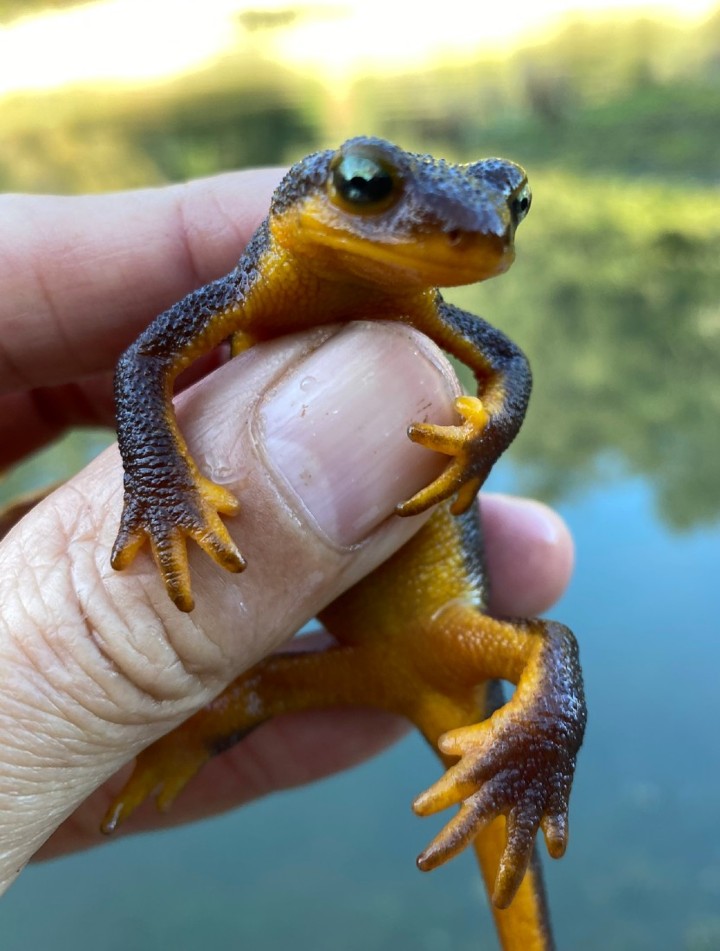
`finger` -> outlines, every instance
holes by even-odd
[[[112,392],[112,373],[102,373],[79,384],[66,384],[61,386],[9,392],[0,396],[0,470],[7,468],[48,443],[73,426],[85,426],[114,427],[114,406]]]
[[[574,557],[573,541],[566,524],[557,513],[539,502],[502,495],[487,494],[481,498],[482,516],[491,586],[491,610],[499,616],[531,617],[543,613],[560,597],[570,580]]]
[[[436,416],[451,419],[456,382],[443,357],[420,334],[397,325],[357,324],[339,330],[327,329],[261,346],[224,366],[179,398],[178,417],[194,456],[207,476],[222,473],[223,485],[242,499],[242,515],[225,523],[249,561],[242,576],[224,574],[194,545],[190,554],[196,610],[185,616],[173,606],[149,557],[142,552],[127,571],[113,573],[108,561],[119,519],[123,479],[116,449],[109,450],[67,485],[43,501],[8,534],[0,549],[0,603],[11,622],[0,636],[0,669],[14,673],[0,684],[0,768],[7,787],[23,793],[31,815],[3,807],[0,783],[0,884],[7,881],[63,818],[135,753],[209,701],[228,681],[279,645],[338,594],[383,561],[417,529],[420,523],[390,517],[398,501],[435,476],[440,461],[402,438],[420,403]],[[359,383],[371,371],[377,386],[363,389]]]
[[[120,834],[172,827],[227,811],[274,792],[307,784],[352,767],[382,751],[402,736],[408,727],[405,721],[376,710],[338,709],[331,711],[310,711],[286,716],[263,725],[232,749],[210,760],[184,790],[168,813],[160,813],[153,802],[146,803],[134,814],[131,830],[121,829]],[[36,855],[37,859],[46,859],[77,850],[107,844],[109,840],[99,834],[98,823],[129,776],[132,767],[127,767],[91,795],[53,835]]]
[[[172,826],[237,807],[271,792],[311,782],[350,767],[384,749],[408,728],[404,721],[373,711],[336,711],[302,713],[268,723],[231,750],[210,761],[186,789],[168,814],[160,814],[150,802],[134,818],[133,832]],[[511,564],[519,545],[532,564],[534,547],[543,566],[554,561],[556,567],[545,575],[545,589],[540,585],[526,607],[532,614],[540,611],[564,585],[571,559],[563,549],[572,545],[563,525],[556,545],[547,546],[547,532],[541,529],[546,514],[553,532],[557,517],[543,506],[527,506],[524,500],[499,495],[481,499],[491,566],[494,570],[495,587],[500,600],[505,599],[509,615],[523,610],[512,607],[523,594],[513,582],[511,571],[504,575],[502,565]],[[97,791],[49,841],[38,857],[45,858],[106,842],[97,832],[98,816],[103,814],[128,777],[128,769]],[[568,835],[564,816],[542,822],[549,848],[552,855],[560,854]],[[505,518],[509,521],[509,531],[502,525]],[[322,645],[312,642],[315,649]]]
[[[230,270],[267,209],[270,195],[281,174],[275,170],[231,174],[166,188],[78,198],[14,195],[0,197],[0,392],[51,386],[112,369],[119,354],[150,320],[189,291]]]
[[[0,395],[0,471],[23,459],[30,453],[42,447],[72,427],[93,426],[115,428],[115,416],[112,371],[106,371],[74,382],[51,386],[39,386],[32,389],[11,391]],[[180,391],[226,361],[227,355],[223,347],[202,357],[183,373],[177,383],[176,390]]]

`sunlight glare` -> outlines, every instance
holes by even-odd
[[[505,0],[501,3],[484,3],[480,0],[451,0],[443,5],[441,17],[435,4],[415,3],[410,14],[407,5],[391,3],[387,0],[363,0],[343,5],[345,16],[302,21],[292,30],[284,31],[275,38],[275,56],[279,61],[339,79],[380,71],[385,75],[426,67],[451,64],[459,66],[476,60],[479,54],[505,53],[522,41],[543,40],[550,32],[563,26],[571,15],[630,19],[638,15],[678,22],[696,20],[706,15],[715,7],[717,0],[582,0]],[[322,5],[328,9],[338,6],[331,0]]]
[[[412,7],[383,0],[311,0],[306,4],[289,0],[205,0],[201,5],[187,0],[96,0],[76,6],[23,17],[0,28],[0,95],[81,84],[118,83],[149,84],[193,71],[224,55],[241,56],[243,45],[257,56],[332,81],[349,80],[364,73],[381,71],[384,75],[451,62],[459,66],[484,54],[505,52],[521,41],[543,38],[572,14],[629,18],[638,15],[676,21],[697,20],[713,10],[718,0],[579,0],[505,0],[501,3],[484,3],[480,0],[449,0],[439,13],[436,5],[415,2]],[[295,19],[279,29],[246,31],[239,18],[242,13],[296,13]]]
[[[197,4],[165,0],[99,0],[84,5],[25,17],[0,30],[0,95],[16,91],[30,91],[80,83],[117,82],[148,82],[187,72],[213,60],[235,44],[236,26],[232,19],[238,7],[237,0],[209,0],[199,12]]]

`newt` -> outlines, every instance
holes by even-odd
[[[493,157],[462,166],[411,153],[378,138],[354,138],[337,149],[311,154],[292,167],[276,190],[268,213],[232,273],[193,292],[155,319],[121,357],[116,374],[117,429],[124,468],[124,506],[112,566],[124,570],[148,542],[170,597],[182,612],[193,609],[186,545],[189,538],[230,573],[246,566],[221,517],[238,513],[238,499],[199,471],[177,426],[172,406],[173,380],[196,358],[230,338],[233,355],[259,342],[308,327],[362,319],[400,320],[413,325],[474,370],[478,395],[457,398],[458,424],[414,423],[407,432],[412,441],[450,457],[440,477],[397,508],[400,517],[435,509],[421,530],[393,557],[324,610],[319,619],[336,639],[336,647],[320,652],[272,654],[237,679],[213,702],[140,754],[131,777],[106,814],[102,828],[110,833],[150,796],[165,809],[203,764],[270,718],[293,711],[349,705],[375,706],[405,716],[420,730],[447,769],[444,775],[413,802],[415,813],[426,816],[456,804],[460,809],[416,860],[422,870],[433,869],[472,843],[490,896],[499,940],[504,951],[547,951],[554,946],[534,840],[541,828],[551,857],[562,856],[568,840],[568,799],[587,716],[576,639],[564,625],[543,619],[496,619],[485,613],[488,592],[476,493],[521,426],[532,386],[528,361],[518,347],[489,323],[446,302],[437,287],[473,283],[503,273],[513,261],[515,231],[530,208],[531,194],[524,170],[513,162]],[[503,700],[501,680],[516,685],[511,700]]]

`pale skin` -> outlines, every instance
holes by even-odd
[[[217,468],[241,500],[241,515],[227,523],[250,565],[244,575],[228,576],[196,551],[190,551],[196,609],[184,616],[170,603],[147,553],[121,575],[109,569],[109,554],[120,514],[122,477],[118,454],[111,449],[24,519],[0,544],[0,887],[7,887],[32,855],[50,856],[100,843],[99,820],[127,774],[122,768],[137,752],[203,705],[241,671],[282,644],[318,610],[400,547],[423,520],[393,518],[393,507],[435,477],[443,462],[402,436],[421,405],[437,422],[450,422],[458,384],[435,347],[406,327],[369,324],[305,334],[252,350],[199,382],[179,399],[179,420],[197,459]],[[7,468],[72,424],[113,424],[111,378],[118,355],[154,315],[189,291],[229,270],[266,209],[277,171],[232,174],[167,189],[83,198],[8,196],[0,199],[0,468]],[[377,752],[402,733],[402,724],[375,711],[350,711],[297,715],[270,723],[206,767],[166,817],[144,808],[132,822],[135,829],[181,822],[226,809],[279,788],[304,783],[347,767]],[[571,570],[572,543],[562,520],[540,504],[494,496],[482,501],[494,612],[528,617],[545,611],[565,588]],[[330,400],[354,438],[350,448],[331,430],[316,436],[327,484],[300,497],[285,484],[288,439],[282,419],[291,382],[312,361],[312,379],[333,381],[315,400]],[[380,381],[376,406],[355,385],[367,366]],[[366,417],[385,420],[389,434],[357,433]],[[260,436],[273,419],[282,435],[267,450]],[[366,484],[343,494],[352,474],[367,470]],[[196,379],[223,360],[217,354],[193,370]]]

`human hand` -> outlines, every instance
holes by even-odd
[[[278,646],[318,610],[397,549],[424,520],[390,518],[395,505],[432,479],[444,463],[403,437],[407,424],[421,413],[449,423],[457,387],[451,370],[434,346],[406,327],[367,323],[339,329],[326,328],[254,348],[179,396],[178,416],[195,458],[240,492],[242,511],[229,525],[250,565],[242,577],[227,576],[198,552],[190,552],[197,609],[185,616],[173,607],[147,554],[120,575],[108,566],[122,499],[122,471],[114,447],[41,503],[3,539],[0,550],[0,887],[6,887],[33,854],[50,855],[98,843],[98,822],[123,779],[114,775],[133,755],[202,706],[241,671]],[[229,270],[267,207],[275,172],[243,173],[155,191],[82,198],[6,197],[0,200],[0,466],[7,467],[72,424],[112,422],[111,376],[118,355],[148,321],[185,292]],[[187,820],[347,767],[385,746],[402,731],[395,719],[370,711],[301,715],[266,725],[229,753],[209,764],[168,817],[140,815],[135,828]],[[559,518],[536,504],[492,496],[483,503],[495,612],[519,615],[536,614],[548,607],[564,587],[570,571],[571,542]],[[195,375],[222,362],[216,354],[200,364]],[[313,432],[314,458],[307,455],[307,432]],[[368,373],[375,375],[371,389],[359,388]]]

